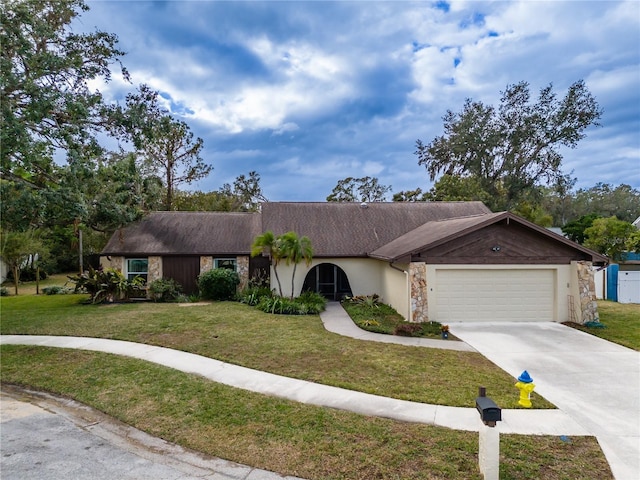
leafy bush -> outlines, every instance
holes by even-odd
[[[345,302],[349,302],[355,305],[359,305],[363,307],[371,308],[375,308],[381,306],[381,300],[379,294],[374,294],[372,295],[364,295],[349,297],[345,297],[344,300]]]
[[[89,269],[81,274],[67,277],[75,284],[74,292],[78,293],[85,292],[89,294],[91,303],[95,304],[111,302],[121,300],[127,300],[134,293],[139,292],[143,289],[144,281],[143,277],[137,277],[130,281],[119,271],[114,269],[95,269],[89,266]]]
[[[405,336],[421,336],[422,330],[422,325],[418,323],[403,322],[398,324],[397,324],[394,331],[394,335]]]
[[[53,285],[55,286],[51,286],[45,287],[42,290],[45,295],[61,295],[73,293],[74,290],[68,287]]]
[[[296,302],[307,306],[307,310],[309,314],[318,314],[326,309],[327,300],[325,297],[318,293],[310,291],[307,291],[302,293],[299,297],[295,299]]]
[[[234,298],[236,294],[236,289],[240,282],[239,276],[236,272],[229,269],[222,268],[218,268],[202,273],[198,278],[198,284],[201,297],[205,299],[218,300],[230,300]]]
[[[273,293],[268,286],[249,286],[239,293],[237,298],[239,302],[252,306],[256,306],[260,301],[262,297],[271,297]]]
[[[291,315],[300,315],[317,314],[324,310],[326,306],[326,299],[319,294],[312,292],[306,292],[299,297],[292,299],[275,295],[265,296],[260,297],[258,302],[256,308],[267,313]]]
[[[0,296],[8,296],[9,294],[9,292],[7,288],[5,287],[0,287]]]
[[[152,299],[157,302],[170,302],[177,301],[181,295],[182,287],[178,282],[170,278],[161,278],[153,281],[148,285],[148,290]]]

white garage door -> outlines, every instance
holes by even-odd
[[[482,270],[436,270],[437,290],[437,321],[442,323],[464,321],[554,321],[555,277],[555,270],[550,269],[530,270],[523,269],[513,270],[486,269]]]

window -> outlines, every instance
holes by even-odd
[[[148,276],[148,259],[144,258],[132,258],[126,260],[126,275],[129,280],[133,280],[137,276],[143,277],[146,283]]]
[[[236,267],[237,263],[235,258],[216,258],[214,261],[214,268],[222,268],[229,269],[236,272],[237,268]]]

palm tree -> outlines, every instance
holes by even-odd
[[[298,237],[297,233],[291,231],[278,237],[277,241],[279,241],[282,255],[285,259],[287,266],[291,263],[294,265],[291,280],[291,299],[293,299],[294,293],[294,280],[297,266],[303,259],[308,268],[313,258],[313,251],[310,239],[306,236]]]
[[[266,253],[269,257],[274,269],[274,273],[277,281],[280,295],[282,298],[282,290],[281,283],[278,276],[277,270],[277,266],[283,257],[279,237],[275,237],[272,231],[268,230],[255,238],[251,248],[251,256],[254,257],[258,255]]]

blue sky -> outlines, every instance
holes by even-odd
[[[466,97],[496,105],[505,86],[524,80],[530,83],[533,96],[550,82],[561,98],[572,83],[583,78],[603,109],[602,126],[590,128],[576,150],[564,150],[563,170],[578,178],[577,187],[589,188],[599,182],[630,185],[640,189],[640,1],[555,1],[369,2],[115,1],[87,1],[91,9],[80,17],[73,28],[86,31],[97,29],[117,34],[133,84],[126,83],[115,73],[111,84],[94,84],[110,101],[120,101],[141,82],[160,92],[167,108],[204,140],[203,159],[215,167],[211,175],[188,188],[213,191],[254,169],[260,174],[263,191],[270,201],[324,201],[340,178],[374,176],[394,191],[432,187],[425,169],[419,166],[414,151],[417,138],[427,143],[442,132],[442,117],[448,109],[459,112]]]

